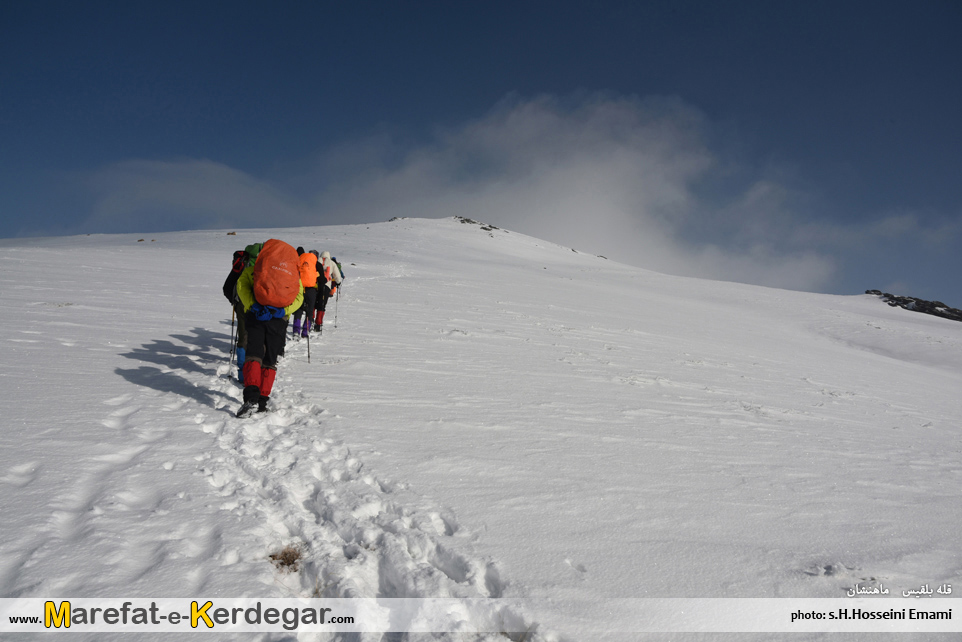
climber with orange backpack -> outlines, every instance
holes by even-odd
[[[237,413],[237,417],[246,417],[253,413],[266,411],[276,374],[277,357],[283,353],[289,316],[302,306],[304,289],[300,279],[298,255],[293,246],[276,239],[271,239],[264,243],[253,264],[244,269],[237,281],[236,287],[237,295],[244,307],[247,336],[246,358],[243,369],[243,403]]]
[[[318,259],[317,255],[306,251],[301,247],[297,247],[297,251],[299,258],[299,271],[301,282],[304,287],[304,298],[302,306],[294,313],[293,334],[295,338],[303,337],[307,339],[311,326],[317,292],[318,271],[316,267]],[[304,317],[302,326],[301,316]]]

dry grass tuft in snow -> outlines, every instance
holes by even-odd
[[[269,557],[276,568],[281,571],[287,573],[295,573],[299,571],[299,563],[303,556],[303,551],[299,545],[289,544],[280,551],[271,554]]]

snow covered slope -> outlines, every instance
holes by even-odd
[[[962,585],[962,324],[886,306],[875,297],[819,295],[660,275],[515,233],[454,219],[404,219],[369,225],[272,230],[203,232],[0,241],[0,422],[0,597],[55,596],[473,596],[549,598],[555,606],[517,615],[509,630],[528,630],[530,639],[590,639],[566,605],[611,597],[842,597],[851,586],[883,583],[894,593],[926,583]],[[232,311],[220,292],[234,249],[272,237],[337,255],[347,276],[339,301],[331,301],[322,338],[290,344],[279,369],[274,412],[242,421],[233,417],[241,395],[228,364]],[[290,544],[303,551],[299,572],[283,572],[268,557]]]

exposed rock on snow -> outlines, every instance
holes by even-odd
[[[907,310],[915,311],[957,321],[962,321],[962,310],[950,307],[939,301],[929,301],[912,297],[891,295],[890,293],[884,293],[878,290],[867,290],[866,294],[878,296],[892,307],[900,307]]]

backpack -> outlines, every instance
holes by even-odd
[[[315,257],[309,253],[302,253],[299,258],[299,270],[302,285],[306,288],[317,288],[318,273],[315,267],[316,261]]]
[[[247,265],[248,255],[246,251],[242,250],[234,251],[232,263],[232,268],[225,281],[223,287],[223,294],[233,305],[234,299],[234,288],[240,274]]]
[[[342,279],[346,277],[345,276],[343,268],[340,262],[337,261],[336,257],[332,257],[332,261],[336,264],[339,270]]]
[[[263,247],[265,243],[254,243],[245,247],[246,261],[245,267],[253,266],[260,251]]]
[[[232,272],[239,275],[246,266],[248,261],[248,253],[244,250],[238,250],[233,253]]]
[[[285,308],[294,302],[300,290],[300,282],[298,266],[298,256],[295,248],[284,242],[276,239],[269,239],[263,246],[258,255],[253,270],[253,289],[255,300],[262,305],[280,308]]]

